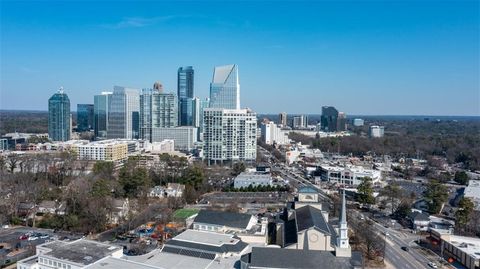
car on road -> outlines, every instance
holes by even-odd
[[[35,236],[30,236],[28,239],[28,241],[34,241],[40,238]]]
[[[438,268],[438,267],[435,263],[431,262],[429,262],[428,265],[429,266],[433,268]]]
[[[24,234],[25,235],[21,235],[19,238],[19,240],[26,240],[30,237],[28,235]]]
[[[401,248],[401,249],[407,252],[409,251],[409,248],[405,246],[404,246],[402,247]]]

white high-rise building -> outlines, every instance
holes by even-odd
[[[239,83],[238,68],[236,64],[229,65],[216,67],[215,66],[212,82],[210,85],[210,108],[236,109],[240,109],[240,85]]]
[[[257,122],[256,113],[248,109],[232,109],[208,108],[204,110],[204,154],[209,163],[243,161],[256,161],[256,150]]]
[[[125,87],[114,86],[114,91],[111,97],[108,114],[108,123],[107,138],[139,139],[139,90]]]
[[[375,138],[379,138],[384,136],[384,126],[380,126],[374,125],[372,126],[370,126],[369,131],[370,137]]]
[[[277,125],[272,121],[265,123],[261,123],[260,127],[261,133],[261,138],[263,142],[269,145],[275,144],[280,145],[284,145],[289,143],[288,132],[283,130]]]

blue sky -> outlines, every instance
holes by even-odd
[[[0,108],[46,110],[48,99],[60,86],[64,87],[71,100],[73,111],[78,103],[93,103],[93,95],[118,85],[140,88],[151,87],[156,80],[161,81],[168,91],[176,91],[176,72],[179,66],[192,65],[195,69],[195,95],[203,98],[207,97],[214,66],[235,63],[239,66],[242,107],[249,107],[260,113],[321,113],[321,105],[332,105],[348,114],[389,115],[480,115],[480,1],[264,1],[166,2],[162,1],[126,2],[65,1],[58,2],[36,1],[0,1],[1,16],[0,69]]]

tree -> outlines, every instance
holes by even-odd
[[[443,205],[448,199],[448,193],[446,187],[442,184],[435,180],[431,180],[427,186],[424,196],[424,198],[427,203],[429,212],[433,214],[435,214],[439,213]]]
[[[233,169],[233,173],[232,171],[233,176],[238,176],[238,175],[246,170],[246,166],[244,162],[236,162],[235,164],[234,162]]]
[[[122,187],[126,197],[137,197],[142,191],[145,192],[146,188],[150,187],[150,179],[148,173],[146,169],[142,167],[136,167],[133,165],[126,163],[120,171],[119,176],[119,183]]]
[[[389,204],[390,204],[391,208],[391,214],[394,214],[400,202],[400,199],[402,195],[402,192],[400,188],[397,183],[393,183],[388,185],[384,188],[382,190],[379,195],[386,197]]]
[[[468,185],[469,178],[467,173],[464,171],[458,171],[455,173],[454,180],[454,181],[462,185]]]
[[[395,212],[396,217],[399,219],[404,219],[409,215],[411,211],[411,207],[409,203],[403,202],[401,202],[399,206],[397,208]]]
[[[469,222],[470,216],[471,216],[475,206],[473,202],[470,198],[463,197],[459,202],[458,207],[458,209],[455,214],[456,222],[457,225],[463,229],[467,224]]]
[[[93,168],[93,172],[94,174],[103,178],[108,179],[113,178],[114,170],[114,163],[112,162],[102,161],[98,161],[94,164]]]
[[[375,203],[375,199],[373,195],[372,179],[369,177],[364,177],[361,183],[357,186],[358,202],[359,202],[363,204],[373,204]]]

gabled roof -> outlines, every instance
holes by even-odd
[[[309,205],[307,205],[295,210],[298,232],[311,228],[314,228],[323,233],[327,235],[331,235],[332,233],[329,226],[324,217],[321,211]]]
[[[195,218],[194,222],[199,223],[211,224],[216,225],[237,228],[242,229],[246,229],[252,217],[252,215],[247,214],[227,212],[206,210],[201,210]]]
[[[429,217],[430,216],[426,213],[415,211],[410,214],[409,217],[412,221],[430,221]]]

